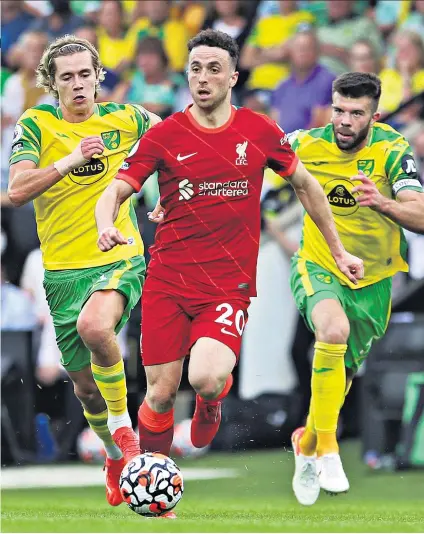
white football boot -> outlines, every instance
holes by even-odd
[[[338,453],[331,453],[323,455],[319,459],[319,483],[321,488],[328,493],[334,495],[347,492],[350,487],[349,482],[344,471],[340,456]]]
[[[300,427],[293,432],[291,438],[295,462],[295,470],[292,482],[292,487],[295,495],[299,503],[305,506],[311,506],[317,501],[320,491],[320,486],[316,466],[316,455],[312,456],[306,456],[300,453],[299,442],[304,433],[305,429],[304,427]]]

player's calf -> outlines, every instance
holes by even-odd
[[[173,407],[181,378],[183,362],[184,360],[180,359],[169,363],[147,366],[145,368],[147,383],[147,391],[146,396],[138,412],[138,420],[140,444],[141,450],[147,452],[159,452],[169,457],[173,437],[174,427],[174,412]]]

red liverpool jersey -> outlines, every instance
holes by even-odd
[[[223,126],[215,129],[206,129],[196,122],[188,108],[171,116],[147,132],[134,148],[120,170],[117,179],[126,180],[137,192],[150,175],[157,170],[161,203],[165,210],[165,220],[159,224],[149,266],[149,275],[170,284],[187,297],[205,294],[216,296],[256,296],[256,271],[260,232],[260,198],[264,169],[270,167],[282,176],[290,176],[297,166],[297,157],[292,150],[285,134],[276,123],[265,116],[244,108],[232,108],[231,118]]]

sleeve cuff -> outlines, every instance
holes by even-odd
[[[140,184],[136,179],[131,177],[132,176],[121,174],[116,175],[116,179],[122,180],[128,183],[135,191],[135,192],[139,192],[141,188]]]
[[[281,171],[277,171],[277,175],[278,174],[284,178],[290,176],[295,172],[299,159],[297,155],[295,155],[288,169],[282,169]]]
[[[14,157],[13,156],[10,158],[9,165],[12,165],[20,161],[28,160],[38,164],[39,160],[40,159],[36,156],[32,154],[21,154]]]

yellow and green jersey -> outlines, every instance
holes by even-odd
[[[350,154],[340,151],[335,142],[332,124],[307,131],[298,131],[289,135],[292,147],[308,170],[319,182],[328,198],[339,235],[346,250],[364,260],[365,276],[357,285],[353,285],[337,268],[326,241],[308,214],[304,215],[302,240],[297,255],[300,272],[306,260],[314,262],[332,273],[343,283],[354,289],[364,287],[394,275],[397,271],[407,271],[406,253],[407,247],[402,228],[396,223],[380,213],[369,208],[359,206],[351,189],[360,182],[353,182],[349,179],[361,171],[373,180],[382,195],[394,199],[399,192],[406,189],[424,192],[418,179],[411,148],[405,138],[389,126],[381,123],[375,123],[372,127],[367,145],[358,152]]]
[[[127,259],[143,253],[143,245],[131,199],[122,204],[115,225],[128,240],[128,245],[119,246],[105,253],[97,247],[97,231],[94,210],[100,196],[113,179],[133,146],[150,126],[149,116],[144,108],[134,105],[122,105],[110,102],[95,104],[95,113],[84,122],[70,123],[63,119],[60,109],[49,105],[41,105],[28,109],[21,117],[16,126],[10,161],[11,165],[23,160],[32,160],[40,168],[45,168],[71,153],[83,138],[90,136],[101,136],[106,149],[102,155],[75,169],[44,193],[34,200],[38,231],[45,269],[54,270],[88,268],[104,265]]]

